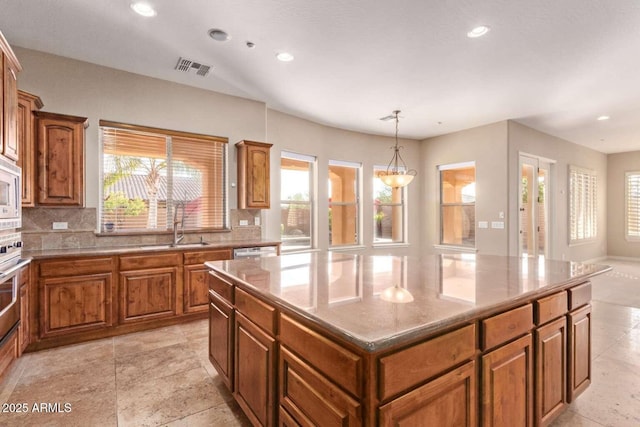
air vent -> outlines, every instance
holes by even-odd
[[[208,65],[206,65],[181,57],[178,61],[176,65],[175,69],[181,72],[189,73],[191,70],[195,70],[196,74],[203,77],[208,74],[212,67]]]

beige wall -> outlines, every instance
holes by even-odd
[[[508,191],[510,196],[508,214],[509,227],[511,231],[509,239],[509,255],[518,255],[518,207],[517,203],[518,187],[520,182],[519,155],[523,153],[556,161],[551,170],[553,207],[551,212],[552,220],[550,236],[552,237],[550,258],[578,261],[590,260],[607,256],[607,156],[602,153],[538,131],[513,121],[508,121],[509,159]],[[597,238],[592,242],[574,245],[568,244],[568,169],[569,165],[595,170],[598,178],[597,199],[597,208],[598,223]]]
[[[607,220],[608,242],[608,254],[612,256],[628,258],[640,258],[640,242],[627,241],[625,237],[625,212],[626,208],[625,195],[626,188],[625,173],[633,171],[640,171],[640,151],[633,152],[610,154],[607,159],[608,162],[607,167],[608,172],[607,177],[607,196],[608,215]]]
[[[506,224],[504,229],[477,229],[477,221],[504,221],[498,217],[500,212],[507,212],[508,203],[507,166],[507,122],[500,122],[424,140],[420,152],[420,171],[423,182],[423,190],[421,202],[420,222],[423,224],[421,232],[424,251],[434,252],[434,246],[440,243],[439,183],[438,166],[448,164],[472,161],[476,161],[476,246],[478,253],[506,255],[508,238]]]

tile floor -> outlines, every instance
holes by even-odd
[[[196,321],[191,323],[24,355],[14,366],[11,373],[0,386],[0,403],[28,403],[31,412],[24,414],[0,413],[0,426],[186,426],[248,426],[248,422],[208,361],[207,350],[207,321]],[[640,426],[640,263],[609,261],[603,262],[614,266],[613,271],[593,279],[593,316],[592,335],[593,379],[591,385],[552,426]],[[41,402],[71,404],[71,411],[67,413],[33,413],[32,404]]]

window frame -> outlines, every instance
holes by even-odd
[[[302,247],[288,248],[284,244],[283,234],[281,229],[280,236],[283,243],[281,247],[281,252],[292,252],[314,250],[317,246],[317,202],[316,198],[317,190],[317,157],[315,156],[297,153],[290,151],[282,150],[280,156],[280,205],[285,204],[291,204],[293,201],[283,199],[282,194],[282,158],[306,162],[309,163],[309,201],[295,201],[297,204],[309,204],[310,224],[310,242],[309,246]]]
[[[629,171],[625,172],[625,238],[627,241],[634,242],[640,241],[640,232],[639,230],[638,235],[630,235],[629,230],[629,218],[630,186],[630,182],[629,178],[632,176],[638,177],[636,178],[637,186],[637,192],[640,193],[640,170],[636,171]],[[638,210],[636,224],[637,222],[637,228],[640,230],[640,209]],[[635,204],[640,207],[640,194],[638,200]]]
[[[458,248],[470,250],[474,250],[477,246],[475,213],[476,209],[477,197],[476,195],[473,202],[447,203],[443,203],[443,187],[442,172],[447,170],[464,169],[472,167],[474,168],[474,184],[477,184],[477,169],[475,161],[468,161],[466,162],[462,162],[438,165],[437,170],[438,176],[439,212],[440,229],[438,246],[453,248]],[[473,245],[465,244],[458,244],[446,243],[443,241],[444,237],[444,222],[443,215],[444,207],[450,207],[452,206],[458,206],[462,207],[467,206],[473,206],[474,210],[474,222],[472,225],[474,229],[474,238]]]
[[[375,217],[376,202],[375,204],[376,196],[375,191],[372,191],[373,195],[373,210],[372,244],[374,247],[406,245],[408,242],[408,216],[407,199],[408,195],[407,186],[399,188],[401,196],[401,203],[381,203],[380,206],[388,206],[392,207],[399,206],[401,207],[401,218],[402,222],[401,229],[401,233],[402,237],[400,241],[382,241],[376,240],[376,233],[377,221]],[[377,176],[377,171],[387,171],[387,165],[373,165],[373,187],[375,187],[375,180],[382,182]],[[386,187],[391,188],[392,196],[393,198],[393,188],[381,183]],[[392,227],[392,235],[393,233],[393,225]]]
[[[328,198],[328,208],[327,212],[331,211],[332,206],[355,206],[356,210],[355,221],[356,219],[355,230],[356,236],[354,243],[336,244],[331,242],[331,229],[329,226],[333,218],[328,218],[327,227],[329,239],[329,249],[344,249],[362,246],[362,186],[362,179],[363,167],[361,162],[355,162],[339,160],[329,160],[327,166],[327,181],[328,189],[330,188],[331,180],[330,176],[331,172],[331,166],[344,167],[349,167],[356,170],[354,189],[356,193],[355,198],[355,202],[335,202],[331,201],[331,197]]]
[[[570,246],[593,242],[597,239],[598,233],[598,226],[597,199],[598,193],[597,189],[598,185],[598,176],[595,170],[574,165],[568,165],[568,213],[567,217],[568,221],[568,240]],[[573,224],[578,224],[578,218],[574,218],[574,214],[578,207],[573,205],[578,202],[577,198],[583,206],[582,209],[583,223],[591,222],[592,226],[588,233],[585,232],[587,226],[583,224],[582,231],[583,235],[588,234],[586,237],[578,237],[581,231],[576,228],[574,231]],[[590,187],[587,188],[583,183],[580,196],[576,193],[577,189],[574,188],[574,175],[579,176],[581,180],[589,180]],[[592,216],[592,218],[587,217]]]
[[[224,137],[146,126],[118,122],[100,119],[99,124],[99,170],[97,222],[96,234],[114,236],[139,235],[158,235],[172,233],[174,228],[160,227],[153,229],[127,229],[120,231],[111,231],[103,230],[104,186],[104,156],[103,129],[110,128],[124,131],[155,135],[169,140],[174,137],[181,139],[193,139],[205,142],[221,143],[222,154],[221,158],[222,168],[219,177],[222,182],[220,186],[222,190],[219,201],[222,206],[222,227],[215,227],[185,228],[184,233],[203,232],[230,232],[230,219],[228,189],[228,138]],[[167,205],[167,216],[173,215],[175,207],[172,201],[170,209]],[[168,163],[167,170],[173,172],[173,166]],[[166,154],[168,160],[170,153]]]

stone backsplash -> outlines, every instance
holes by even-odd
[[[120,235],[105,233],[97,233],[97,213],[96,208],[23,208],[22,213],[22,238],[25,250],[37,250],[102,247],[168,244],[172,242],[173,233],[134,235]],[[243,240],[257,240],[261,238],[261,227],[253,225],[247,226],[239,226],[241,220],[247,220],[249,224],[254,224],[254,218],[261,216],[261,210],[230,210],[230,217],[231,230],[222,232],[201,232],[193,233],[187,232],[181,243],[198,243],[201,239],[207,242],[219,242]],[[69,225],[67,230],[52,230],[53,222],[65,222]]]

